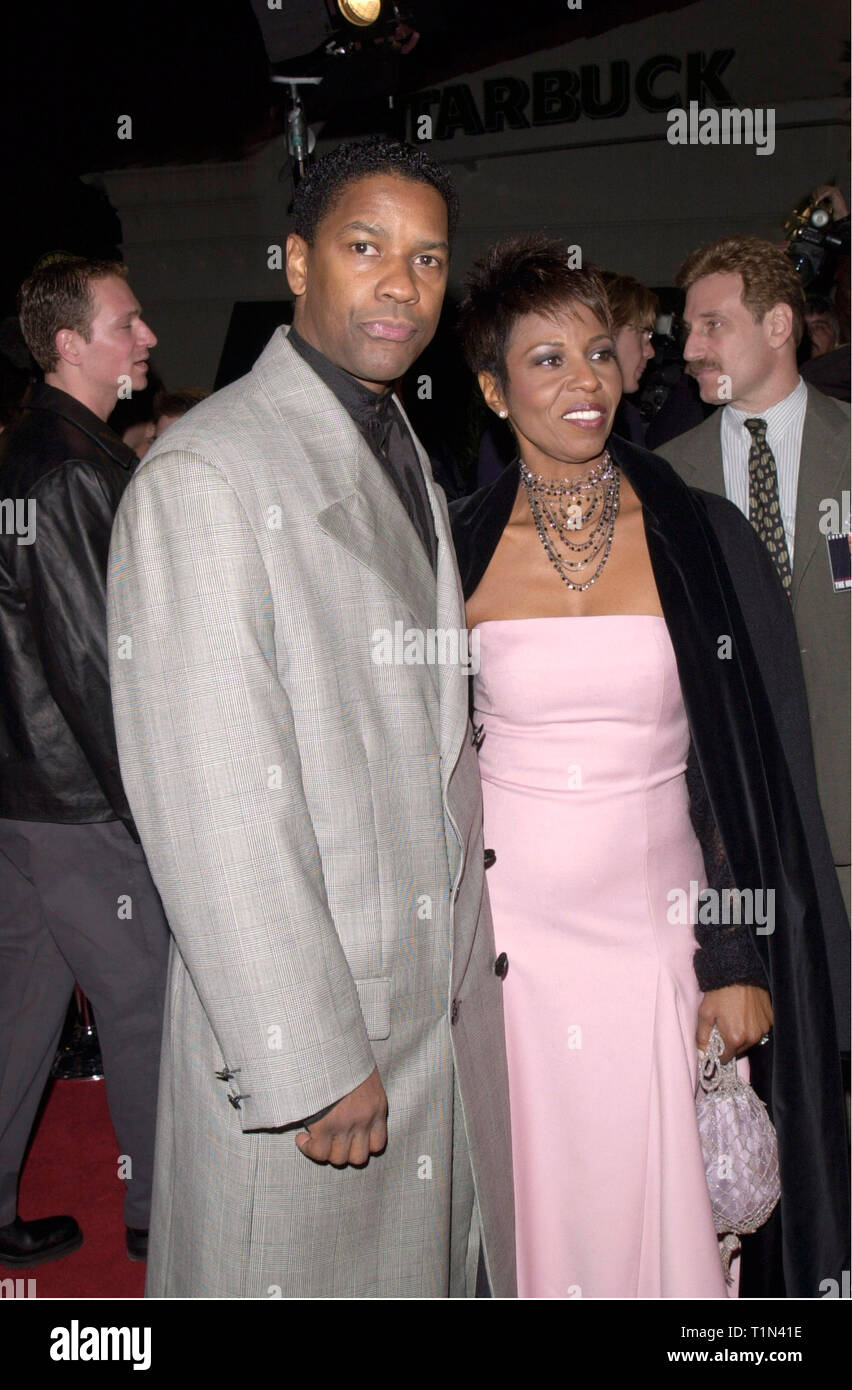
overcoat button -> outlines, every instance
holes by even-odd
[[[494,969],[497,976],[504,980],[508,972],[509,962],[507,954],[503,952],[496,958]]]
[[[493,866],[496,862],[496,852],[492,849],[486,848],[484,851],[484,867],[486,870]]]
[[[455,1025],[457,1023],[459,1015],[459,1004],[457,1000],[453,1000],[452,1004],[450,1017],[451,1025]]]

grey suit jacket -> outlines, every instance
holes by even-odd
[[[820,798],[841,885],[849,909],[850,817],[850,593],[833,591],[825,534],[821,528],[828,511],[820,504],[834,500],[843,515],[849,510],[849,405],[825,396],[809,385],[802,442],[796,512],[792,602],[806,682]],[[717,411],[699,426],[658,449],[689,485],[725,496],[721,442],[721,411]]]
[[[473,1292],[481,1227],[487,1269],[496,1295],[515,1291],[513,1197],[501,997],[484,876],[479,779],[468,719],[466,673],[458,663],[387,663],[381,634],[414,629],[464,630],[465,619],[444,499],[420,450],[438,541],[437,577],[390,482],[343,407],[278,330],[250,373],[187,414],[147,454],[119,508],[110,555],[109,614],[111,672],[121,774],[174,935],[161,1081],[148,1289],[149,1295],[440,1296]],[[389,1097],[389,1147],[361,1170],[313,1164],[294,1145],[298,1124],[358,1086],[377,1065]]]

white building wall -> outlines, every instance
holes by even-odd
[[[704,0],[694,6],[453,80],[467,85],[481,113],[484,80],[509,75],[531,83],[533,72],[597,64],[606,96],[610,61],[627,59],[631,69],[630,105],[623,116],[479,134],[454,133],[451,139],[431,141],[430,152],[451,166],[462,198],[462,224],[453,265],[452,288],[457,288],[470,263],[490,242],[510,233],[541,227],[581,245],[585,257],[658,285],[672,282],[677,265],[695,245],[719,235],[741,232],[781,239],[784,216],[809,188],[838,174],[843,182],[849,159],[848,102],[842,95],[842,44],[848,25],[845,3],[825,0],[816,12],[810,0],[763,0],[749,7],[736,0]],[[211,386],[234,301],[288,298],[284,271],[269,268],[269,246],[284,244],[292,184],[278,176],[285,161],[283,140],[274,140],[241,162],[106,172],[100,176],[122,220],[131,281],[160,340],[154,359],[167,384]],[[635,73],[647,57],[667,53],[679,58],[684,72],[660,75],[656,90],[686,99],[686,54],[731,48],[735,55],[721,77],[738,106],[772,106],[776,124],[774,154],[758,155],[752,147],[672,146],[666,142],[667,115],[647,112],[635,98]]]
[[[121,218],[124,238],[122,250],[130,271],[130,282],[159,341],[154,353],[155,366],[167,385],[212,387],[234,302],[289,297],[283,269],[269,269],[269,246],[283,246],[287,229],[287,209],[293,193],[288,169],[284,182],[277,177],[286,160],[283,139],[275,139],[240,162],[125,169],[98,174]]]

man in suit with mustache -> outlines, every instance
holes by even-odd
[[[686,292],[685,317],[688,335],[683,351],[689,373],[697,380],[703,401],[723,403],[704,423],[658,449],[690,485],[730,497],[750,519],[769,550],[791,602],[798,633],[807,689],[820,797],[847,910],[850,902],[849,727],[850,683],[849,589],[833,570],[829,535],[849,533],[849,405],[825,396],[800,378],[795,355],[805,329],[805,297],[793,264],[781,249],[755,237],[728,237],[698,249],[681,266],[676,281]],[[848,1048],[848,1010],[836,1022]]]
[[[488,1281],[495,1296],[514,1293],[513,1203],[501,994],[504,961],[496,961],[484,879],[481,804],[463,664],[386,662],[381,637],[396,631],[463,630],[465,622],[444,497],[391,389],[436,332],[458,202],[444,171],[418,150],[382,140],[342,147],[317,163],[297,192],[286,267],[295,302],[293,331],[277,330],[250,374],[188,412],[149,452],[121,508],[111,547],[110,656],[120,757],[128,794],[174,934],[160,1100],[148,1294],[156,1296],[467,1296]]]

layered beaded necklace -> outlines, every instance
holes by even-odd
[[[582,592],[590,588],[600,576],[610,553],[619,505],[619,473],[606,450],[599,464],[585,477],[555,479],[532,473],[521,459],[520,472],[526,490],[532,516],[540,539],[547,556],[569,589]],[[585,583],[575,583],[571,576],[596,562],[598,567]],[[557,538],[566,553],[561,553],[556,543]]]

